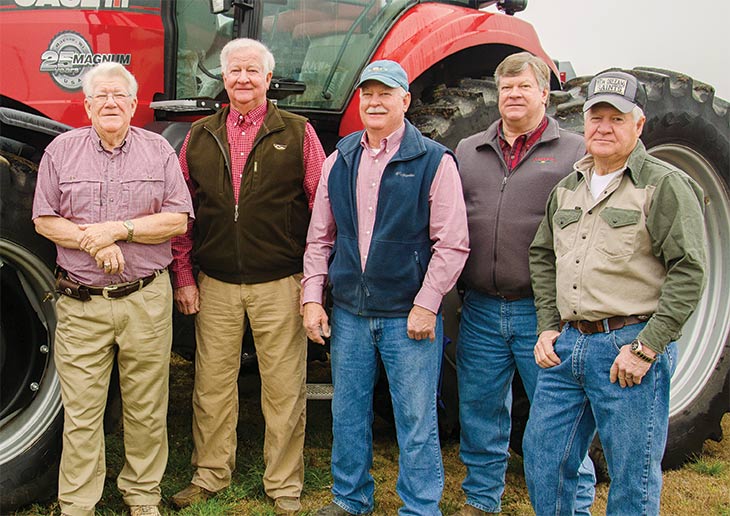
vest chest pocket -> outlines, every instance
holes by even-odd
[[[601,211],[600,216],[602,220],[596,241],[596,246],[597,250],[612,259],[627,257],[633,254],[635,241],[638,230],[642,227],[641,220],[641,211],[637,210],[608,207]]]
[[[555,249],[556,256],[561,256],[567,253],[574,245],[577,235],[582,212],[580,208],[557,210],[553,216],[553,226]]]

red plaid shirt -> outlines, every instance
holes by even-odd
[[[539,141],[548,124],[547,118],[545,116],[538,126],[531,132],[521,135],[516,138],[511,146],[504,137],[503,128],[503,123],[501,120],[498,126],[498,130],[499,142],[508,171],[512,171],[522,160],[532,146]]]
[[[238,202],[239,193],[242,176],[247,159],[252,150],[256,135],[267,113],[268,103],[267,102],[243,115],[231,107],[226,122],[226,128],[231,160],[232,185],[236,203]],[[303,159],[305,167],[303,186],[311,211],[324,160],[326,156],[313,127],[307,122],[303,146]],[[173,284],[176,289],[185,286],[195,285],[192,267],[193,225],[191,221],[185,234],[172,239],[173,261],[170,268],[173,273]],[[189,132],[180,151],[179,160],[181,169],[193,199],[195,199],[195,187],[190,178],[186,156]]]

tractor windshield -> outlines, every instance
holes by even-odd
[[[261,39],[271,49],[276,61],[274,78],[289,83],[301,83],[305,88],[303,92],[286,96],[278,101],[282,107],[300,109],[341,110],[348,99],[359,71],[372,54],[395,18],[415,0],[264,0]],[[235,36],[233,19],[227,14],[213,15],[205,11],[207,1],[177,2],[178,55],[177,98],[208,97],[215,98],[224,93],[220,73],[219,57],[222,46]]]

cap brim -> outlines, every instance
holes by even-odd
[[[622,96],[613,94],[599,94],[584,103],[583,111],[585,112],[595,105],[601,103],[608,103],[623,113],[630,113],[637,104],[628,100]]]
[[[361,87],[363,83],[373,80],[381,83],[391,88],[403,87],[398,82],[389,77],[378,74],[373,74],[361,80],[356,87],[357,88]]]

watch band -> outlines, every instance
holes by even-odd
[[[631,347],[631,352],[636,356],[642,360],[648,363],[653,363],[656,361],[656,357],[653,358],[643,352],[641,343],[637,340],[633,340]]]
[[[134,234],[134,224],[130,221],[132,220],[125,220],[123,223],[128,232],[126,241],[128,242],[132,242]]]

